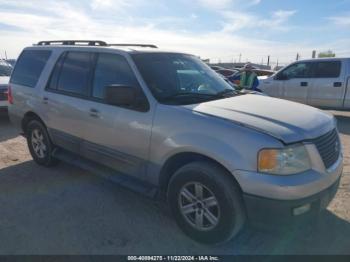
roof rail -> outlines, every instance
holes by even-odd
[[[41,41],[36,44],[40,46],[49,45],[80,45],[97,46],[107,46],[107,43],[103,41],[97,40],[55,40],[53,41]]]
[[[127,46],[134,47],[144,47],[155,48],[159,48],[155,45],[151,44],[108,44],[108,46],[114,46],[129,47]]]

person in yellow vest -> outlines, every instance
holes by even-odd
[[[243,67],[243,71],[240,76],[240,81],[239,86],[242,90],[243,89],[262,92],[260,91],[262,90],[258,89],[259,83],[258,77],[256,73],[253,70],[253,65],[252,67],[251,63],[248,63]]]

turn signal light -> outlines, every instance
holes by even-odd
[[[268,149],[266,150],[261,150],[259,154],[258,165],[259,170],[262,171],[268,171],[274,169],[278,164],[278,150]]]

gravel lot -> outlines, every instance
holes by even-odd
[[[205,246],[195,243],[182,234],[164,207],[159,204],[109,182],[100,177],[64,163],[50,169],[38,166],[32,160],[28,152],[25,139],[16,134],[5,116],[0,118],[0,254],[204,254],[350,254],[350,112],[332,111],[337,117],[345,154],[345,168],[340,188],[335,198],[329,207],[313,225],[305,225],[291,231],[283,232],[260,231],[250,228],[245,229],[235,240],[220,246]]]

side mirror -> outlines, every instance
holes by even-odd
[[[149,110],[149,104],[145,95],[134,86],[130,86],[115,84],[105,87],[105,100],[107,104],[133,109],[139,111],[145,112]]]
[[[106,87],[105,92],[105,99],[108,104],[125,107],[126,106],[131,106],[135,103],[136,97],[136,91],[134,87],[122,85],[110,85]]]

